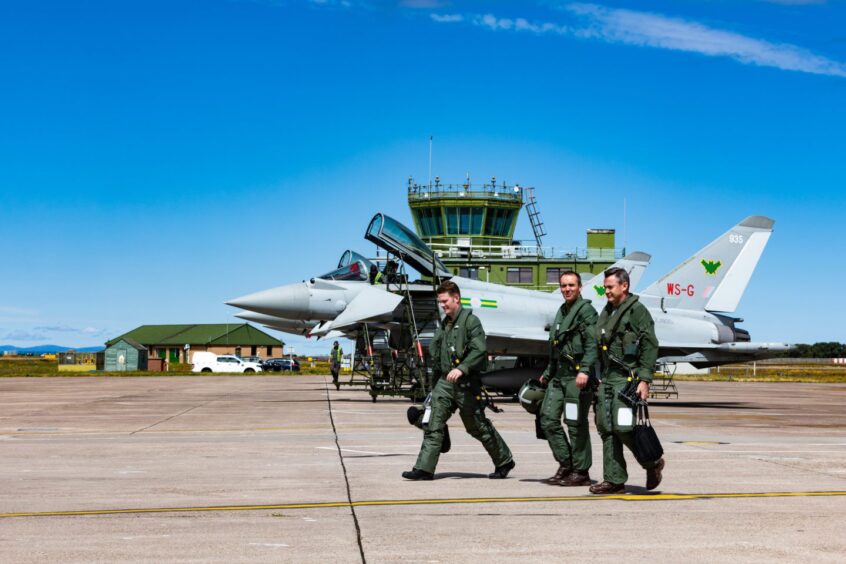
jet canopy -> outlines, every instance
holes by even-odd
[[[347,250],[342,255],[335,270],[320,276],[321,279],[334,280],[349,280],[368,281],[370,270],[374,266],[372,262],[363,256],[351,250]]]
[[[427,245],[412,231],[396,220],[382,213],[377,213],[371,221],[365,234],[365,238],[385,250],[398,256],[420,273],[427,276],[448,277],[452,275],[435,255],[433,250]]]

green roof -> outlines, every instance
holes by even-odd
[[[120,337],[111,341],[106,345],[110,346],[114,344],[118,344],[120,341],[124,341],[132,347],[139,351],[146,350],[146,347],[131,338],[123,336],[125,337]]]
[[[138,343],[146,345],[177,345],[181,346],[185,344],[210,346],[214,345],[283,346],[283,342],[256,328],[247,323],[240,324],[192,324],[170,325],[144,325],[108,341],[105,345],[110,346],[122,339],[131,339]]]

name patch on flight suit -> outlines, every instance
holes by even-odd
[[[616,425],[620,427],[629,427],[633,426],[633,408],[625,406],[622,406],[617,409]]]

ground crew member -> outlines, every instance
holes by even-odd
[[[629,293],[629,277],[627,272],[620,268],[611,268],[605,272],[605,292],[608,302],[600,314],[596,328],[602,372],[602,381],[599,387],[595,409],[596,425],[603,442],[603,482],[590,487],[590,492],[596,494],[610,494],[624,491],[628,477],[623,451],[623,444],[632,451],[633,441],[634,412],[631,405],[619,393],[629,386],[634,388],[637,398],[644,401],[648,398],[649,387],[658,353],[658,342],[655,335],[653,319],[645,306],[638,301],[638,297]],[[646,488],[652,490],[660,484],[664,462],[662,458],[656,461],[641,464],[647,473]]]
[[[330,353],[330,368],[334,385],[338,391],[340,387],[339,376],[343,355],[343,351],[336,340]]]
[[[380,284],[383,276],[381,271],[379,271],[377,266],[371,263],[369,274],[369,280],[371,285],[376,285]]]
[[[442,324],[435,333],[429,349],[433,365],[433,377],[436,382],[432,392],[431,412],[418,458],[412,470],[403,472],[402,477],[411,480],[432,480],[441,451],[446,422],[457,408],[466,431],[474,438],[481,442],[494,463],[495,469],[488,477],[492,479],[504,479],[515,466],[510,450],[492,424],[484,415],[480,396],[481,384],[480,373],[485,368],[487,355],[485,334],[479,319],[468,310],[461,307],[460,290],[454,282],[445,281],[437,289],[438,304],[446,315]]]
[[[597,361],[597,349],[595,333],[597,314],[590,301],[581,297],[582,282],[579,273],[567,270],[559,276],[560,291],[565,301],[557,312],[549,333],[549,363],[541,378],[541,383],[548,384],[539,414],[540,424],[559,467],[556,473],[545,481],[550,484],[565,486],[590,486],[589,468],[593,462],[589,435],[588,414],[594,395],[588,374]],[[561,424],[563,414],[569,431],[569,440]]]

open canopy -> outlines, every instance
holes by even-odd
[[[428,276],[448,277],[452,275],[436,256],[431,248],[427,245],[412,231],[396,220],[381,213],[377,213],[371,221],[365,234],[365,238],[383,249],[400,257],[408,264],[422,274]]]

